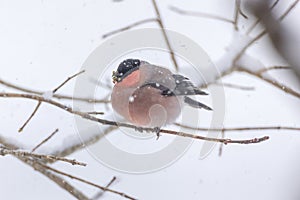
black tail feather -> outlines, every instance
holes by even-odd
[[[192,99],[186,96],[184,98],[184,102],[191,106],[191,107],[198,108],[202,108],[207,110],[211,110],[213,109],[208,106],[206,106],[206,105]]]
[[[207,95],[209,94],[197,88],[194,88],[194,91],[196,95]]]

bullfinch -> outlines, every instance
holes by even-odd
[[[174,74],[169,70],[163,67],[157,66],[138,59],[127,59],[120,63],[116,71],[113,71],[112,77],[114,85],[111,97],[112,106],[114,110],[128,121],[138,126],[151,127],[161,127],[167,124],[173,123],[180,114],[182,106],[186,104],[195,108],[202,108],[206,110],[212,110],[211,108],[189,97],[193,95],[206,95],[208,94],[195,87],[189,79],[179,74]]]

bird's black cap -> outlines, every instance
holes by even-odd
[[[141,61],[137,59],[126,59],[120,63],[116,72],[113,72],[113,82],[119,82],[133,71],[138,69],[141,63]]]

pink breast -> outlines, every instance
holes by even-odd
[[[139,82],[140,78],[140,74],[139,70],[135,70],[137,71],[134,71],[127,76],[119,83],[116,83],[120,86],[122,86],[129,87],[135,85]]]
[[[161,91],[152,87],[147,86],[140,89],[135,90],[132,96],[133,96],[132,102],[129,102],[129,114],[133,123],[137,125],[143,126],[154,127],[160,127],[167,123],[173,123],[179,115],[181,110],[181,106],[180,101],[177,97],[168,97],[160,95]]]

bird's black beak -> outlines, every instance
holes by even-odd
[[[112,80],[114,84],[117,82],[119,82],[121,80],[120,75],[118,71],[113,71],[112,74]]]

